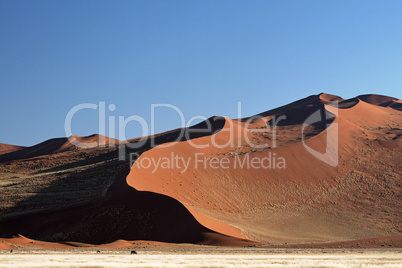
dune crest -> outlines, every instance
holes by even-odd
[[[21,146],[12,145],[1,143],[0,144],[0,155],[3,154],[12,152],[20,150],[25,148],[27,147]]]
[[[344,100],[344,99],[338,96],[325,93],[321,93],[320,95],[319,93],[319,97],[320,101],[324,103],[324,104],[328,104],[334,102],[339,102]]]

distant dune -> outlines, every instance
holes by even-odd
[[[0,155],[3,154],[12,152],[23,149],[24,148],[26,148],[22,146],[18,146],[6,144],[0,143]]]
[[[108,146],[111,144],[116,145],[119,141],[116,139],[109,138],[98,134],[94,134],[89,136],[83,136],[83,137],[74,135],[69,138],[57,138],[48,140],[36,145],[29,147],[25,147],[2,144],[0,144],[0,152],[4,150],[3,155],[0,155],[0,162],[13,161],[11,160],[27,159],[39,156],[51,154],[77,148],[77,144],[83,148],[90,148],[102,146]],[[6,150],[7,148],[11,148],[7,151]]]
[[[27,148],[0,144],[0,237],[8,237],[0,247],[6,249],[22,243],[29,244],[33,238],[45,248],[102,245],[106,248],[132,247],[139,240],[173,243],[187,243],[232,246],[335,247],[381,247],[385,243],[401,248],[402,188],[402,118],[401,101],[392,97],[370,94],[348,99],[322,93],[250,117],[233,119],[216,116],[187,129],[178,129],[150,136],[140,148],[132,149],[126,153],[136,153],[139,157],[130,170],[127,162],[117,160],[117,147],[107,145],[122,145],[120,141],[97,135],[54,139]],[[77,148],[73,140],[86,144],[95,143]],[[136,145],[141,139],[133,139],[124,142]]]

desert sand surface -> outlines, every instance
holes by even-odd
[[[140,147],[126,149],[126,161],[119,161],[118,147],[139,144],[140,138],[121,141],[98,135],[52,139],[30,147],[20,147],[0,144],[0,249],[7,251],[56,249],[65,250],[76,249],[166,249],[184,245],[265,248],[365,248],[393,249],[402,247],[402,171],[400,165],[402,161],[402,114],[401,101],[392,97],[370,94],[348,99],[322,93],[246,118],[233,119],[216,116],[189,128],[178,129],[150,136]],[[173,154],[189,161],[186,168],[182,165],[165,168],[152,164],[144,168],[145,159],[167,159]],[[233,167],[237,163],[242,163],[248,159],[266,159],[270,165],[266,168]],[[211,160],[223,160],[229,168],[204,165]],[[322,154],[327,153],[324,162],[307,150],[305,146]],[[130,152],[139,156],[130,169]],[[314,113],[320,120],[306,124]],[[276,136],[267,126],[275,123]],[[89,145],[77,147],[75,141]],[[193,162],[198,156],[202,157],[202,162]],[[333,144],[338,146],[335,154]]]

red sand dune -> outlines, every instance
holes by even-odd
[[[117,175],[101,200],[88,204],[81,204],[63,209],[32,213],[0,221],[0,235],[16,233],[21,233],[28,237],[54,241],[76,241],[64,242],[64,246],[88,246],[101,243],[106,248],[131,246],[133,240],[150,240],[164,242],[235,246],[291,244],[302,247],[314,245],[353,247],[360,244],[377,246],[390,240],[395,245],[400,245],[402,190],[400,163],[402,159],[402,114],[400,110],[401,101],[394,98],[377,95],[364,95],[345,100],[337,96],[321,93],[248,118],[236,119],[213,117],[189,129],[183,129],[185,135],[177,142],[173,142],[179,135],[179,129],[151,136],[137,152],[141,154],[130,170]],[[8,161],[68,150],[74,146],[66,139],[53,139],[38,145],[0,156],[0,162]],[[98,136],[74,137],[77,141],[90,142],[98,140]],[[211,128],[208,132],[198,133],[192,131],[198,128],[205,129],[210,124]],[[272,122],[276,122],[276,138],[272,131]],[[112,166],[106,166],[105,171],[111,170]],[[132,139],[133,144],[141,139]],[[326,153],[319,159],[315,156]],[[8,247],[8,242],[0,246]]]
[[[183,141],[166,148],[158,146],[142,154],[132,168],[127,180],[128,184],[134,188],[143,191],[150,191],[170,196],[184,204],[200,223],[211,229],[231,236],[251,239],[265,243],[292,242],[316,242],[348,240],[385,235],[389,232],[398,233],[398,227],[392,230],[386,229],[379,223],[365,223],[364,217],[376,210],[358,212],[352,207],[358,202],[341,199],[349,187],[340,190],[339,180],[345,180],[351,171],[357,171],[364,175],[364,169],[359,170],[358,164],[353,162],[360,158],[357,154],[361,148],[369,150],[373,148],[378,156],[389,156],[386,148],[391,146],[396,153],[387,164],[395,168],[399,165],[401,158],[401,141],[400,134],[394,132],[392,127],[385,133],[379,132],[374,128],[386,128],[393,125],[400,129],[401,113],[388,107],[376,106],[395,98],[371,95],[358,97],[364,100],[347,109],[337,109],[326,104],[336,101],[343,102],[342,98],[325,94],[321,94],[298,102],[294,107],[288,105],[283,109],[275,109],[278,114],[292,114],[290,110],[295,110],[295,114],[300,114],[300,110],[312,107],[323,107],[337,116],[330,126],[306,141],[308,146],[320,152],[325,152],[327,132],[336,126],[339,130],[339,165],[335,167],[325,164],[307,151],[296,135],[292,141],[275,148],[256,149],[247,147],[247,139],[252,139],[253,131],[249,126],[262,126],[273,117],[272,112],[263,113],[266,117],[254,120],[247,128],[245,123],[226,118],[225,126],[219,133],[189,141]],[[229,161],[227,166],[232,167],[246,158],[261,159],[275,154],[276,161],[280,161],[280,157],[286,160],[286,168],[274,167],[266,169],[258,168],[215,168],[208,164],[204,167],[193,159],[205,158],[203,163],[213,159]],[[153,165],[145,169],[141,163],[148,165],[148,159],[171,159],[172,152],[189,162],[189,167],[183,172],[183,167],[157,168]],[[394,204],[387,204],[385,217],[390,218],[389,213],[398,213],[400,201],[396,200]],[[305,118],[289,121],[298,130]],[[212,143],[225,144],[231,140],[237,141],[221,149],[214,147]],[[378,178],[383,167],[379,166],[370,177]],[[269,137],[262,137],[259,142],[270,141]],[[193,144],[205,145],[205,148],[194,148]],[[401,177],[397,176],[392,178],[397,184]],[[392,145],[386,147],[381,144],[386,141]],[[378,198],[375,191],[370,198]],[[372,144],[366,145],[367,140]]]

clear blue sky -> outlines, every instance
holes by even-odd
[[[107,116],[122,116],[139,115],[149,120],[151,103],[168,103],[178,106],[188,119],[195,115],[222,115],[237,118],[237,101],[242,101],[243,116],[249,116],[313,94],[325,92],[348,98],[367,93],[383,94],[401,98],[402,76],[402,0],[373,1],[367,0],[268,1],[237,1],[233,0],[207,1],[173,1],[169,0],[123,1],[41,1],[1,0],[0,5],[0,142],[5,143],[30,146],[50,138],[65,136],[64,121],[67,112],[77,104],[104,101],[117,107],[114,112],[108,112]],[[98,132],[97,113],[91,109],[78,112],[73,122],[73,132],[78,135],[89,135]],[[178,115],[171,110],[161,109],[157,111],[156,132],[180,127]],[[133,123],[127,127],[126,137],[131,138],[141,135],[140,125]]]

